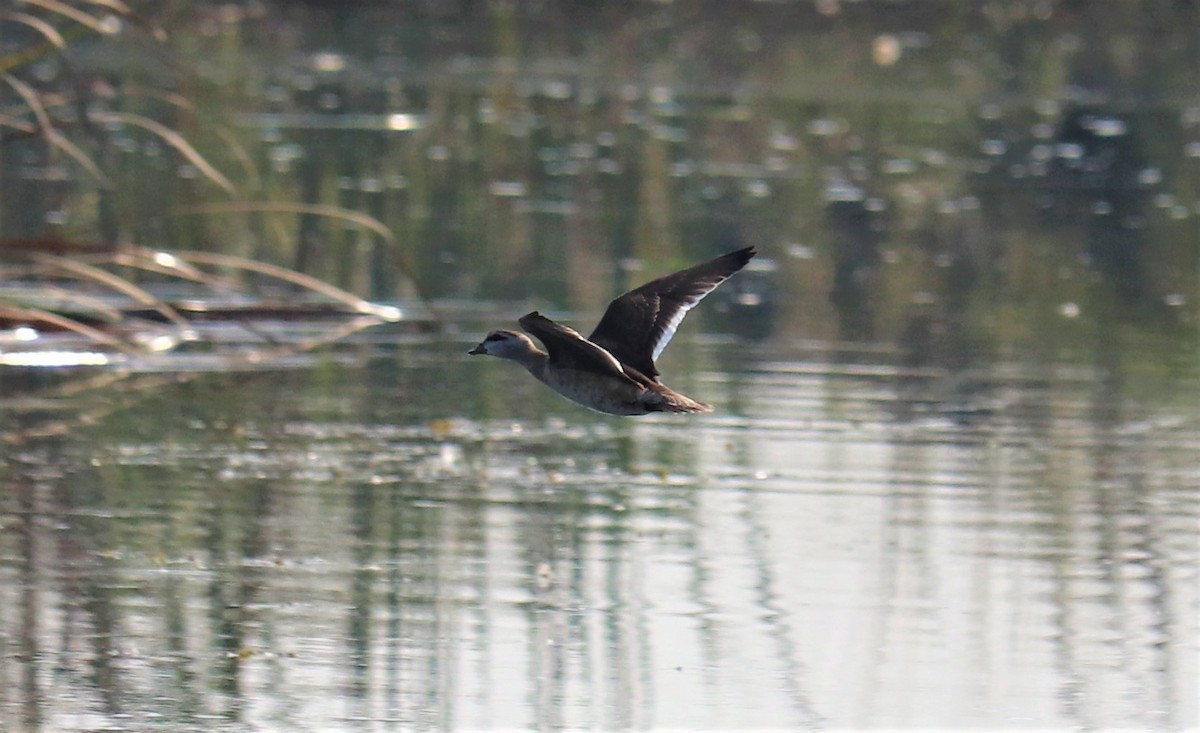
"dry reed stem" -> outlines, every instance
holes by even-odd
[[[155,134],[180,153],[206,177],[231,195],[237,195],[237,189],[225,176],[213,166],[179,133],[154,120],[143,116],[125,112],[104,112],[94,111],[89,113],[89,117],[95,121],[102,123],[122,122],[140,127]]]

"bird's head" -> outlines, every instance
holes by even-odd
[[[497,330],[488,334],[484,340],[467,353],[471,355],[488,355],[520,361],[532,354],[540,352],[529,337],[517,332],[508,330]]]

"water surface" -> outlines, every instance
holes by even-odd
[[[145,313],[148,305],[62,268],[90,261],[173,302],[198,299],[176,282],[102,258],[115,243],[135,243],[159,265],[190,249],[282,265],[404,310],[401,323],[370,328],[296,320],[297,293],[226,267],[183,326],[119,316],[115,331],[168,339],[129,340],[131,356],[11,318],[0,323],[0,730],[712,729],[1196,729],[1200,527],[1200,200],[1200,52],[1196,3],[955,2],[491,3],[189,3],[148,3],[101,35],[41,3],[23,9],[63,35],[62,50],[26,22],[4,25],[7,128],[0,145],[0,302],[79,313],[83,301]],[[464,355],[486,332],[536,308],[585,330],[614,295],[653,276],[750,244],[761,254],[691,314],[661,361],[667,384],[717,407],[712,415],[610,419],[564,402],[513,365]],[[47,120],[104,174],[103,182],[44,134]],[[64,253],[63,267],[29,267],[29,254]],[[185,138],[209,170],[141,118]]]
[[[468,340],[421,337],[335,349],[294,368],[205,375],[148,390],[99,424],[7,448],[3,513],[2,719],[11,727],[332,730],[567,726],[605,728],[1127,727],[1177,729],[1196,725],[1198,432],[1196,377],[1145,380],[1084,365],[1002,363],[965,375],[897,368],[884,356],[818,344],[793,352],[684,335],[666,372],[675,386],[715,403],[714,415],[616,420],[575,408],[506,363],[462,357]]]

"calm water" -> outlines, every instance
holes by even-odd
[[[863,354],[816,343],[788,351],[697,336],[683,333],[664,362],[673,384],[716,404],[715,414],[689,418],[610,419],[573,407],[504,362],[467,359],[471,338],[373,337],[281,370],[205,375],[167,385],[154,373],[124,379],[128,405],[66,435],[7,447],[0,538],[0,720],[10,729],[378,730],[420,728],[1072,727],[1182,728],[1196,726],[1200,419],[1195,378],[1149,378],[1095,366],[1004,362],[959,375],[894,367],[886,352]],[[47,388],[45,411],[88,390]]]
[[[1194,729],[1200,725],[1200,199],[1200,9],[1195,2],[889,2],[555,3],[213,2],[164,0],[91,32],[47,3],[26,3],[1,29],[0,202],[0,731],[879,728]],[[184,329],[117,316],[114,333],[176,338],[168,352],[134,338],[102,368],[38,369],[69,341],[23,321],[19,308],[44,306],[76,317],[148,308],[108,282],[27,253],[64,252],[70,265],[114,242],[238,255],[296,269],[421,318],[362,331],[250,313],[225,323],[184,311],[199,340],[178,339]],[[614,420],[566,403],[510,364],[465,356],[482,334],[536,308],[586,329],[613,295],[656,274],[749,244],[762,254],[692,314],[660,362],[668,384],[717,408],[712,415]],[[109,270],[177,303],[195,296],[151,271]],[[220,271],[218,306],[265,282]],[[120,4],[79,3],[99,16]]]

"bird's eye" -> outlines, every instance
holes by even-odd
[[[504,336],[500,334],[492,333],[487,336],[484,340],[486,342],[493,342],[503,340]]]

